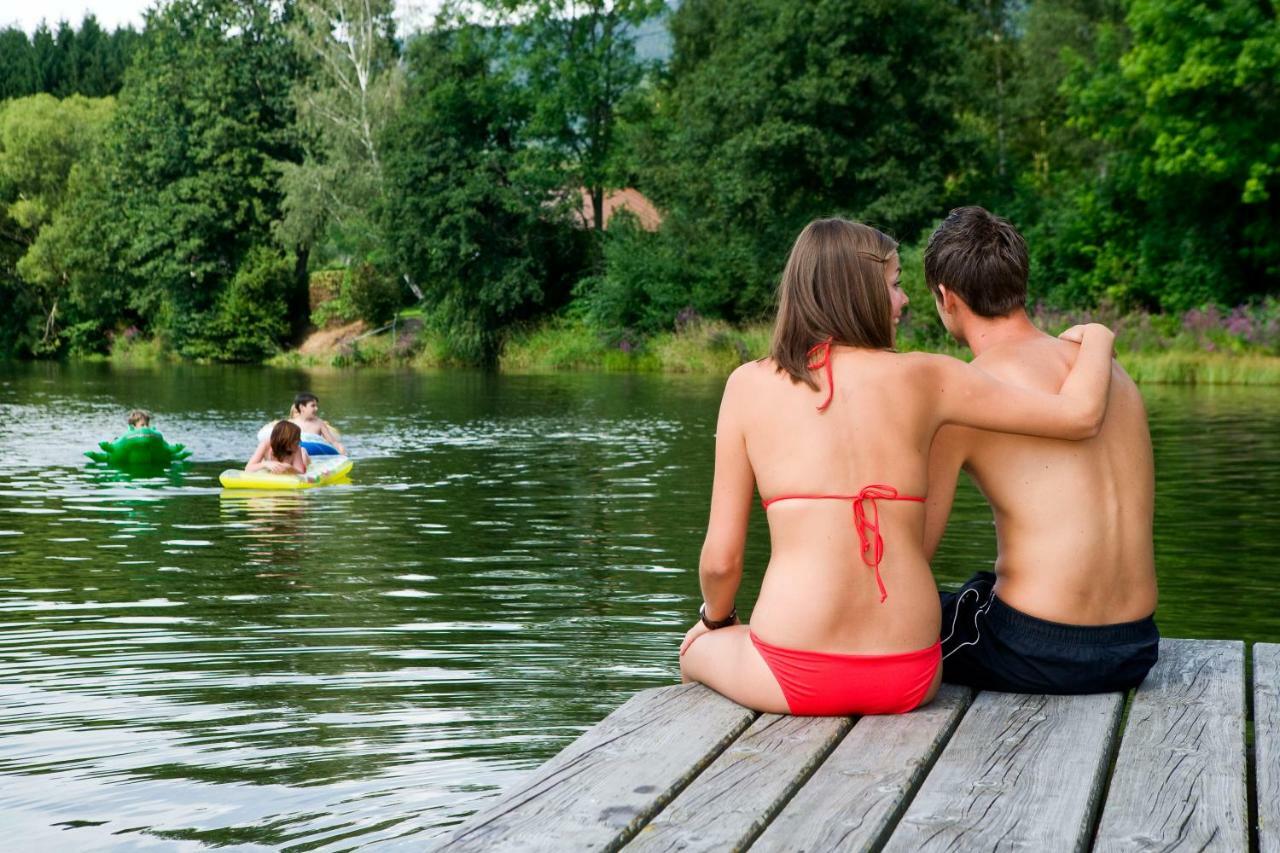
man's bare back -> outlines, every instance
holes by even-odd
[[[938,432],[931,452],[929,494],[926,522],[926,554],[931,558],[941,538],[953,496],[958,470],[963,466],[991,504],[997,529],[996,593],[1003,602],[1040,619],[1075,625],[1105,625],[1142,619],[1155,611],[1156,593],[1152,532],[1154,497],[1154,466],[1145,409],[1136,385],[1117,364],[1113,372],[1108,411],[1099,436],[1078,442],[1026,437],[948,425]],[[1055,393],[1069,371],[1079,347],[1038,332],[985,348],[973,363],[1006,382]]]

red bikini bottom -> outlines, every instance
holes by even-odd
[[[878,715],[906,713],[919,706],[929,689],[942,660],[940,642],[927,648],[901,654],[881,655],[860,655],[836,654],[789,649],[767,644],[752,632],[749,636],[780,686],[792,714],[806,716]]]

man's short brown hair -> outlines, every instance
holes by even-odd
[[[924,257],[926,283],[937,298],[939,285],[943,285],[960,297],[978,315],[984,317],[1004,316],[1026,304],[1029,261],[1025,240],[1008,220],[994,215],[977,205],[954,209],[930,236]]]

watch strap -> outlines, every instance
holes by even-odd
[[[732,608],[730,613],[725,618],[718,620],[712,620],[706,614],[706,606],[705,602],[699,607],[699,616],[704,625],[711,630],[715,630],[733,625],[737,620],[736,605]]]

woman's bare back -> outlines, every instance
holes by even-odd
[[[825,376],[817,375],[822,390],[816,391],[782,373],[767,359],[742,366],[731,381],[739,387],[725,397],[742,427],[748,456],[762,500],[770,501],[783,496],[847,496],[847,500],[801,499],[781,500],[767,509],[773,553],[752,619],[753,628],[763,639],[790,647],[852,653],[889,653],[923,648],[937,639],[939,626],[938,596],[922,550],[923,504],[899,499],[861,500],[861,510],[884,542],[880,570],[887,595],[883,604],[874,569],[866,564],[854,519],[854,498],[867,486],[883,485],[903,496],[923,496],[927,468],[925,452],[935,427],[922,398],[918,358],[890,352],[839,348],[832,353],[833,398],[827,410],[817,411],[827,393]],[[868,559],[873,559],[875,530],[867,527]]]

